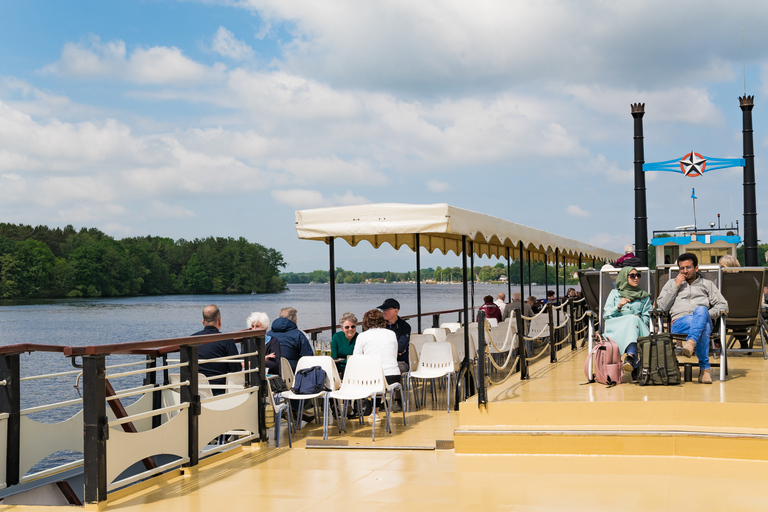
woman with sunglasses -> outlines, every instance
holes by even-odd
[[[605,323],[604,335],[609,337],[615,341],[619,347],[620,352],[626,353],[626,359],[623,367],[624,371],[632,371],[632,379],[636,378],[636,371],[639,362],[637,356],[637,337],[649,335],[649,325],[651,306],[651,301],[648,293],[639,287],[641,272],[630,266],[621,268],[616,280],[616,288],[611,291],[606,302],[603,315]]]
[[[347,357],[353,354],[356,340],[358,335],[357,330],[357,325],[358,321],[354,314],[350,312],[346,312],[341,316],[340,323],[342,330],[334,334],[331,341],[331,356],[336,362],[340,377],[343,377]]]

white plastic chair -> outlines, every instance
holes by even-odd
[[[462,324],[458,322],[447,322],[449,323],[444,323],[440,324],[440,327],[449,329],[450,332],[453,333],[457,332],[458,329],[462,327]]]
[[[277,447],[280,447],[280,434],[283,414],[285,413],[288,430],[289,447],[292,447],[291,431],[293,427],[291,408],[289,402],[283,399],[280,393],[274,393],[272,390],[272,379],[280,377],[276,375],[272,375],[267,378],[268,392],[268,401],[274,412],[274,432]]]
[[[388,390],[387,382],[384,375],[380,355],[351,355],[347,361],[344,378],[340,390],[329,392],[328,397],[337,401],[337,412],[339,408],[338,403],[340,399],[343,403],[343,409],[338,416],[339,431],[346,431],[346,415],[349,402],[369,398],[375,401],[378,397],[385,398]],[[390,407],[386,399],[383,402],[387,417],[386,426],[386,431],[391,433],[390,422]],[[375,441],[375,421],[372,421],[372,440]],[[358,406],[358,413],[362,422],[362,408]],[[405,412],[403,408],[403,417],[405,422]],[[397,388],[393,384],[392,391]]]
[[[448,328],[442,327],[437,328],[428,328],[423,330],[423,334],[432,334],[437,342],[441,342],[446,341],[446,338],[449,332],[451,332]]]
[[[437,341],[434,335],[430,333],[425,333],[423,334],[412,334],[410,337],[410,341],[415,347],[417,352],[420,353],[422,347],[425,343],[429,343]]]
[[[495,318],[487,318],[486,320],[488,321],[491,327],[495,327],[499,323],[497,319]]]
[[[420,357],[419,366],[417,370],[409,375],[409,379],[427,379],[429,380],[446,377],[447,381],[447,411],[450,411],[450,399],[451,379],[455,377],[455,373],[454,350],[450,342],[437,342],[433,344],[428,344],[423,347]],[[423,394],[424,402],[426,399],[426,385]]]
[[[326,374],[326,379],[325,386],[332,391],[339,389],[339,377],[337,369],[333,359],[329,356],[304,356],[299,359],[296,369],[296,373],[303,369],[318,366],[322,367]],[[327,391],[321,391],[317,393],[307,394],[296,394],[291,389],[282,393],[282,397],[290,401],[295,399],[299,402],[296,422],[297,430],[300,430],[301,421],[301,417],[305,400],[320,398],[322,397],[324,401],[323,414],[323,438],[327,440],[328,432],[328,422],[329,400]],[[317,418],[317,407],[315,404],[315,413]]]

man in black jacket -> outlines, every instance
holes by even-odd
[[[382,312],[384,317],[387,322],[387,328],[395,333],[398,342],[397,359],[401,373],[409,371],[409,347],[411,331],[411,326],[404,320],[399,317],[399,312],[400,306],[399,302],[392,298],[388,298],[378,307]]]
[[[218,358],[228,356],[239,355],[235,342],[230,339],[217,341],[198,346],[198,360]],[[204,329],[193,334],[193,336],[201,335],[218,334],[222,324],[220,311],[216,305],[210,304],[203,309],[203,318],[202,322]],[[207,377],[212,377],[242,370],[241,362],[233,362],[221,361],[223,362],[204,363],[199,365],[199,371]],[[210,385],[226,385],[226,379],[222,378],[209,381]],[[214,395],[219,395],[224,393],[226,389],[212,389]]]

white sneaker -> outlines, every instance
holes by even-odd
[[[381,417],[377,414],[376,413],[372,413],[368,418],[369,419],[373,422],[378,422],[382,421]]]

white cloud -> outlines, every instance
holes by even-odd
[[[442,181],[436,180],[431,180],[427,182],[427,187],[429,191],[436,192],[444,192],[450,189],[450,184]]]
[[[155,199],[150,207],[149,212],[151,216],[161,218],[192,218],[197,216],[196,213],[179,205],[171,205]]]
[[[238,61],[248,60],[253,57],[253,49],[243,41],[236,39],[233,33],[220,25],[213,39],[211,49],[225,57]]]
[[[191,82],[203,82],[223,79],[226,68],[223,64],[217,63],[210,67],[200,64],[185,56],[179,48],[158,46],[145,48],[137,47],[128,55],[126,44],[121,40],[102,43],[97,36],[91,36],[89,43],[65,43],[59,62],[44,67],[43,71],[70,77],[84,79],[100,77],[119,79],[140,84],[172,84],[187,85]]]
[[[273,190],[271,193],[272,197],[277,201],[297,209],[304,209],[322,207],[355,205],[368,203],[369,201],[363,197],[357,196],[350,191],[340,196],[336,194],[331,195],[329,198],[325,198],[321,192],[315,190],[299,189],[294,189],[290,190]]]
[[[363,160],[345,161],[333,156],[329,158],[299,159],[276,160],[269,163],[270,169],[283,171],[291,176],[293,181],[305,183],[312,182],[320,182],[350,184],[375,184],[386,185],[389,181],[385,176],[372,170],[369,162]]]
[[[570,205],[566,208],[566,212],[570,215],[576,217],[588,217],[592,215],[591,212],[584,210],[579,207],[575,205]]]

